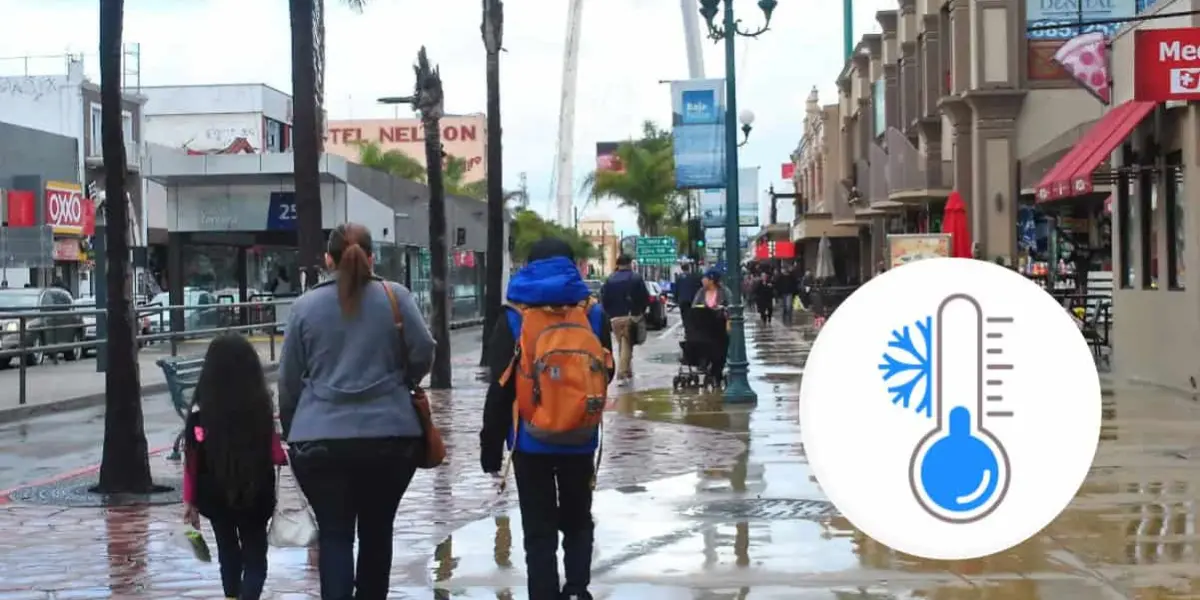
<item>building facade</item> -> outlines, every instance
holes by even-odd
[[[616,230],[615,222],[608,217],[580,219],[577,223],[577,231],[583,236],[590,241],[595,249],[594,255],[588,259],[588,271],[585,275],[590,278],[603,278],[615,271],[617,258],[619,254],[619,235]]]
[[[89,199],[100,208],[105,200],[104,169],[100,140],[101,119],[99,86],[85,78],[82,58],[64,55],[62,73],[50,75],[28,75],[0,77],[0,88],[8,92],[0,95],[0,120],[6,123],[75,140],[75,172],[69,176],[54,180],[44,179],[36,186],[39,198],[42,222],[53,226],[58,257],[54,269],[66,285],[78,293],[91,293],[91,266],[86,262],[88,241],[81,224],[83,201]],[[127,90],[122,99],[122,118],[126,149],[126,188],[122,195],[130,208],[130,228],[136,266],[144,266],[147,234],[141,179],[141,107],[144,99],[133,90]],[[49,211],[49,205],[66,209]],[[68,250],[79,246],[78,253]]]
[[[364,142],[376,142],[382,151],[397,150],[425,166],[424,131],[420,119],[389,119],[385,120],[328,120],[325,144],[325,151],[353,161],[359,160],[359,143]],[[448,115],[441,118],[441,140],[444,153],[463,160],[465,170],[461,183],[471,183],[484,180],[486,176],[486,152],[487,134],[486,115],[481,114],[465,115]]]
[[[146,141],[168,147],[199,152],[210,152],[228,149],[239,140],[245,140],[255,152],[285,152],[291,149],[292,101],[290,95],[263,84],[219,84],[180,86],[144,87],[139,92],[146,98],[145,111]]]

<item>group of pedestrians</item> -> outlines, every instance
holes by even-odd
[[[260,599],[267,574],[268,525],[277,505],[279,468],[288,462],[316,521],[320,595],[323,600],[385,600],[390,582],[394,522],[399,505],[424,455],[426,432],[413,402],[414,387],[430,370],[436,345],[412,295],[404,286],[374,276],[370,233],[360,225],[345,223],[331,232],[325,261],[334,276],[298,297],[290,314],[279,367],[278,412],[283,433],[276,434],[271,394],[256,349],[237,334],[216,338],[209,347],[185,429],[185,520],[198,528],[201,515],[211,521],[225,597],[241,600]],[[515,477],[523,530],[530,600],[588,600],[595,527],[591,511],[605,397],[613,374],[632,377],[629,352],[623,352],[620,367],[614,370],[611,337],[631,351],[630,331],[644,312],[648,291],[626,256],[596,302],[580,275],[570,246],[562,240],[544,239],[532,246],[528,263],[509,280],[505,317],[490,331],[486,360],[490,373],[480,436],[480,467],[502,486],[507,473],[505,448]],[[560,579],[557,555],[560,532],[564,571]]]
[[[795,304],[798,299],[807,304],[806,295],[812,283],[811,272],[800,273],[798,269],[791,266],[785,266],[779,269],[762,268],[755,274],[751,273],[752,282],[748,287],[762,324],[770,324],[773,320],[776,306],[780,307],[784,321],[790,323],[794,313]]]

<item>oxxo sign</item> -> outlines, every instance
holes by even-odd
[[[48,182],[45,191],[45,223],[53,227],[54,234],[73,234],[78,235],[83,233],[84,222],[83,196],[81,187],[75,184],[60,182]]]
[[[1140,29],[1135,32],[1135,63],[1134,94],[1135,100],[1158,102],[1182,100],[1200,100],[1200,28],[1176,28],[1172,29]]]

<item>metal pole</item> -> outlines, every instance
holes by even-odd
[[[739,232],[738,129],[736,93],[735,48],[737,25],[734,15],[732,0],[724,0],[724,10],[726,93],[726,191],[725,230],[727,275],[726,282],[731,293],[730,322],[731,328],[729,337],[728,358],[729,378],[723,397],[726,402],[756,402],[758,398],[748,382],[748,363],[745,345],[744,316],[741,289],[741,272],[739,256]]]
[[[843,0],[843,36],[844,54],[848,61],[852,55],[854,46],[853,39],[853,0]]]
[[[502,47],[503,17],[503,2],[499,0],[483,0],[483,15],[482,32],[486,52],[487,124],[487,234],[485,292],[485,323],[479,366],[485,366],[487,341],[501,314],[503,298],[504,272],[504,196],[502,176],[502,161],[499,62],[499,54]]]

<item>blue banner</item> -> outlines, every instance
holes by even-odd
[[[672,82],[673,133],[676,185],[678,189],[724,188],[726,184],[725,143],[725,104],[723,79],[698,79]]]
[[[296,201],[294,192],[270,192],[269,212],[267,220],[267,231],[290,231],[296,229]]]

